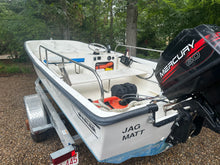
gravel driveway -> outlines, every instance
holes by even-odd
[[[36,143],[32,141],[29,131],[26,130],[25,119],[27,118],[23,101],[23,96],[35,93],[34,86],[34,82],[36,79],[36,74],[18,74],[5,77],[0,77],[0,164],[5,165],[9,165],[14,164],[18,165],[43,164],[49,164],[49,154],[63,147],[56,134],[51,134],[48,140],[40,143]],[[126,165],[130,164],[135,165],[155,165],[180,164],[219,165],[220,163],[220,135],[211,131],[204,127],[202,131],[198,136],[187,141],[187,143],[178,145],[165,152],[155,156],[139,158],[133,158],[121,164]],[[84,144],[81,144],[79,154],[80,165],[87,165],[104,164],[102,163],[97,163],[97,161]]]

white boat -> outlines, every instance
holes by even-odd
[[[149,156],[161,153],[172,146],[179,143],[184,142],[190,137],[198,135],[204,123],[213,131],[220,133],[220,105],[219,84],[220,80],[219,75],[220,65],[220,35],[219,28],[215,26],[206,25],[202,25],[193,29],[189,29],[184,31],[178,35],[162,54],[158,63],[130,56],[128,51],[124,54],[113,51],[100,44],[87,44],[75,41],[55,40],[47,40],[29,41],[25,42],[25,48],[33,64],[42,85],[49,93],[67,119],[90,150],[99,162],[116,163],[120,163],[132,157]],[[40,131],[48,129],[52,125],[46,124],[46,118],[43,111],[38,111],[37,116],[33,118],[35,109],[43,109],[38,102],[34,95],[25,99],[32,134],[36,135]],[[62,125],[62,121],[58,122],[60,124],[53,124],[58,118],[54,111],[49,113],[53,116],[52,124],[56,129],[60,137],[69,133]],[[64,139],[60,141],[66,146],[74,145],[74,143]],[[59,153],[51,154],[54,159],[61,156]],[[36,124],[35,120],[39,123],[45,123],[45,124]],[[73,149],[69,146],[68,151]],[[36,101],[27,101],[32,99]],[[35,106],[28,106],[31,104]]]
[[[132,157],[154,155],[164,151],[171,146],[164,142],[166,138],[170,133],[172,125],[177,114],[177,111],[166,111],[166,105],[169,104],[167,99],[161,95],[161,90],[153,73],[156,66],[155,62],[133,57],[112,51],[98,44],[87,44],[75,41],[53,40],[42,40],[38,41],[29,41],[25,42],[25,48],[33,64],[37,74],[44,87],[45,87],[84,142],[99,162],[120,163]],[[123,100],[111,93],[127,94]],[[120,99],[131,103],[124,106],[119,104]],[[129,91],[123,91],[125,88],[134,89],[134,92]],[[109,101],[111,105],[109,106],[103,103]],[[111,92],[115,88],[116,90]]]

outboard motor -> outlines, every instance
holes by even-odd
[[[173,108],[179,111],[179,115],[174,123],[171,133],[167,138],[167,142],[174,144],[181,142],[185,142],[189,136],[193,136],[198,134],[204,125],[216,132],[220,134],[220,27],[212,25],[201,25],[195,28],[183,30],[168,46],[162,54],[155,71],[156,77],[162,90],[164,95],[170,100],[174,100],[176,104]]]

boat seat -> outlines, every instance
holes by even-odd
[[[119,78],[132,76],[139,75],[144,75],[148,73],[146,71],[142,71],[134,68],[129,68],[128,66],[127,68],[117,69],[118,70],[102,71],[104,70],[100,71],[97,70],[98,75],[100,76],[101,80],[106,80]],[[91,72],[83,72],[85,73],[77,74],[69,74],[69,78],[71,82],[72,85],[84,83],[88,83],[97,81],[97,79],[93,73]]]

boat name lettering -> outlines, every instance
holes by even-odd
[[[139,136],[142,135],[145,129],[141,129],[141,125],[139,124],[135,124],[137,125],[126,127],[124,131],[122,131],[123,134],[122,141],[124,141],[133,137]]]

